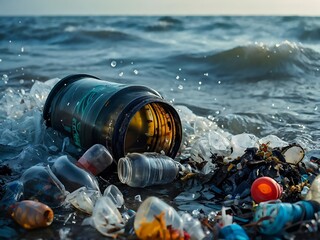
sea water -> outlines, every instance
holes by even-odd
[[[279,16],[267,17],[207,16],[119,17],[112,16],[64,17],[0,17],[0,164],[9,166],[12,170],[11,175],[1,175],[1,184],[18,179],[25,170],[37,164],[51,163],[53,157],[66,150],[73,152],[79,151],[61,135],[45,127],[42,118],[42,110],[45,100],[53,85],[60,79],[70,74],[81,73],[91,74],[100,78],[120,83],[146,85],[158,91],[177,108],[184,109],[182,120],[187,122],[196,116],[210,121],[213,126],[232,137],[242,133],[248,133],[257,138],[274,135],[288,143],[298,143],[308,151],[319,153],[320,137],[320,79],[320,46],[318,42],[320,35],[320,17],[293,17]],[[44,234],[49,238],[59,233],[62,237],[67,233],[80,239],[82,235],[75,232],[86,229],[72,227],[77,225],[76,216],[62,213],[55,218],[57,228],[30,233],[7,224],[5,218],[0,218],[0,236],[23,237],[27,239],[38,238]],[[127,197],[126,201],[134,208],[140,204],[134,201],[134,196],[141,194],[143,199],[151,195],[159,195],[170,201],[179,193],[168,195],[167,189],[156,187],[141,191],[123,188]],[[188,196],[186,191],[182,197],[193,200],[193,209],[204,207],[192,195]],[[190,186],[191,191],[197,195],[204,192],[197,186]],[[87,231],[87,236],[100,237],[93,231]],[[190,206],[182,205],[180,210],[190,210]],[[201,130],[201,123],[196,126]],[[211,195],[207,194],[208,199],[212,199]]]

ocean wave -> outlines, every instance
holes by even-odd
[[[183,29],[183,22],[176,18],[172,17],[160,17],[156,23],[151,25],[149,25],[146,27],[145,28],[146,31],[154,32],[158,32],[175,30],[179,30]]]
[[[267,79],[282,79],[296,77],[306,77],[306,74],[313,76],[320,76],[319,68],[320,70],[320,53],[310,48],[307,48],[294,42],[285,41],[281,43],[269,46],[262,43],[255,43],[244,46],[238,46],[231,49],[213,53],[204,53],[192,55],[188,54],[177,56],[174,57],[173,61],[187,61],[194,62],[198,64],[204,64],[206,68],[214,74],[216,78],[225,79],[231,79],[257,81]]]

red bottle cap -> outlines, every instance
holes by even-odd
[[[273,179],[269,177],[261,177],[256,179],[253,183],[251,187],[251,195],[253,200],[257,203],[258,203],[271,200],[275,200],[280,198],[283,190],[281,185],[280,185]]]

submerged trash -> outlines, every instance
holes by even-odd
[[[182,219],[173,207],[170,206],[158,198],[152,196],[143,201],[137,210],[134,222],[134,226],[135,232],[139,239],[170,239],[170,235],[174,239],[183,239],[183,221]]]
[[[70,137],[76,145],[82,148],[88,148],[97,143],[105,145],[112,153],[115,159],[118,159],[130,152],[157,152],[164,151],[166,155],[174,158],[179,150],[182,136],[182,130],[179,116],[175,109],[167,102],[163,99],[159,93],[152,89],[144,86],[130,86],[122,84],[105,81],[93,76],[84,74],[66,76],[54,86],[49,95],[46,101],[43,112],[43,117],[46,121],[47,126],[57,130]]]
[[[256,179],[253,183],[251,187],[251,195],[253,199],[256,203],[265,202],[263,201],[275,200],[280,198],[283,190],[281,186],[273,179],[269,177],[261,177]]]
[[[119,159],[118,164],[118,176],[121,182],[126,184],[132,187],[144,187],[152,185],[162,184],[166,184],[171,182],[176,179],[179,171],[178,163],[169,157],[161,154],[155,153],[151,153],[147,152],[143,154],[139,153],[132,153],[128,154],[124,157]]]
[[[77,162],[76,165],[85,169],[94,175],[98,175],[99,174],[112,164],[113,160],[113,159],[109,151],[103,145],[99,144],[95,144],[87,150]]]
[[[33,229],[37,228],[46,227],[50,225],[53,221],[53,218],[54,214],[51,208],[44,204],[36,201],[26,200],[24,200],[13,205],[11,215],[14,220],[19,224],[26,229]]]

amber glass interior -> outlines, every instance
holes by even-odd
[[[144,106],[133,116],[131,120],[125,136],[125,154],[132,152],[162,152],[163,150],[166,155],[171,149],[174,139],[176,132],[174,121],[172,114],[165,109],[165,105],[158,103],[151,103]]]

